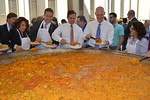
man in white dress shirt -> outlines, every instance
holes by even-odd
[[[76,16],[76,12],[72,10],[69,10],[67,15],[68,23],[66,23],[61,25],[53,32],[52,37],[54,40],[59,42],[60,44],[60,48],[69,48],[69,46],[72,42],[76,42],[81,45],[82,45],[84,40],[83,37],[82,29],[76,24],[75,23]],[[71,34],[71,30],[72,30],[73,34]]]
[[[100,35],[100,39],[101,39],[103,44],[99,47],[107,46],[111,45],[113,41],[114,31],[113,25],[109,22],[104,20],[104,14],[105,16],[104,8],[100,6],[96,8],[96,12],[95,13],[97,20],[92,21],[88,23],[86,28],[84,32],[85,34],[85,38],[87,39],[91,37],[92,37],[96,38],[97,30],[97,29],[100,23],[100,29],[99,27]],[[89,45],[94,47],[94,44],[95,40],[91,39],[89,41]]]

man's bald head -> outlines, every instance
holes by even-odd
[[[100,11],[104,12],[104,8],[100,6],[96,8],[96,11]]]
[[[103,21],[105,13],[104,10],[104,8],[100,6],[96,8],[96,10],[95,14],[98,22],[101,23]]]

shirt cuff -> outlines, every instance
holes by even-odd
[[[59,38],[58,41],[61,42],[61,40],[64,38]]]
[[[17,45],[15,43],[14,48],[16,50]]]

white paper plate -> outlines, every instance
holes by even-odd
[[[57,46],[55,45],[45,45],[47,44],[43,45],[44,47],[49,48],[53,48]]]
[[[78,49],[82,48],[82,45],[76,45],[74,46],[70,45],[68,46],[72,49]]]
[[[9,47],[7,48],[0,49],[0,52],[3,52],[9,50]]]
[[[40,45],[42,43],[28,43],[31,45]]]

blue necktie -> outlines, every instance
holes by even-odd
[[[96,38],[100,38],[100,32],[101,34],[100,25],[102,24],[99,24],[97,29]],[[95,45],[95,49],[99,49],[99,45]]]

